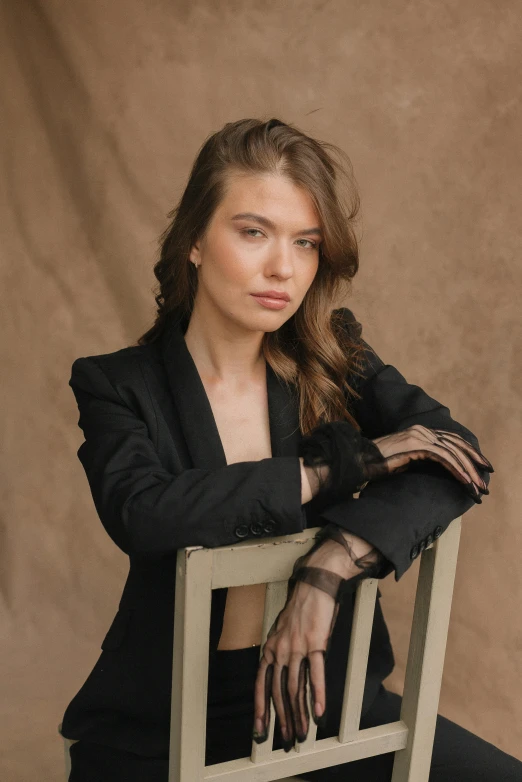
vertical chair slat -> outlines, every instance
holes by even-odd
[[[70,748],[73,742],[68,739],[64,738],[64,757],[66,777],[65,776],[66,782],[68,782],[71,770]],[[59,728],[61,728],[61,723]]]
[[[353,740],[358,734],[361,714],[374,614],[378,579],[365,579],[359,582],[356,594],[345,683],[339,734],[339,741],[343,743]]]
[[[212,588],[212,550],[199,547],[188,547],[179,551],[177,557],[176,586],[174,616],[174,641],[169,765],[169,782],[198,782],[204,778],[205,756],[207,691],[209,660],[209,640]]]
[[[392,782],[417,782],[421,780],[428,780],[432,754],[450,614],[461,529],[461,517],[454,519],[442,536],[422,554],[418,580],[401,709],[401,720],[408,726],[408,738],[406,748],[395,753]]]

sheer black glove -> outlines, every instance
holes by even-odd
[[[367,482],[386,476],[390,472],[386,459],[373,441],[365,437],[347,421],[337,421],[321,424],[309,434],[303,437],[299,446],[299,456],[303,458],[303,464],[313,469],[318,480],[319,490],[325,501],[332,503],[346,499],[362,489]],[[329,467],[328,471],[320,470],[324,465]]]
[[[304,555],[298,558],[294,564],[292,574],[288,582],[287,600],[291,597],[297,581],[303,581],[317,587],[333,597],[336,604],[334,622],[338,611],[339,605],[344,599],[347,594],[351,594],[356,590],[358,581],[364,578],[378,577],[384,556],[374,547],[361,557],[357,557],[349,543],[351,535],[347,532],[343,533],[339,527],[331,523],[324,526],[316,536],[316,541],[310,550]],[[318,549],[324,547],[325,540],[333,540],[342,545],[348,554],[351,562],[363,571],[346,579],[340,574],[324,568],[306,565]]]
[[[481,494],[489,494],[487,487],[477,470],[476,463],[490,472],[495,472],[490,462],[459,435],[453,432],[416,425],[372,440],[366,438],[347,421],[337,421],[320,425],[301,440],[298,456],[303,457],[303,464],[313,470],[317,479],[319,490],[327,503],[333,503],[352,497],[355,492],[362,490],[367,482],[406,470],[412,461],[427,459],[438,462],[465,486],[467,492],[476,502],[481,503]]]
[[[312,716],[317,726],[323,723],[326,711],[318,718],[315,709],[316,702],[326,705],[325,682],[325,663],[340,604],[346,597],[356,591],[358,583],[362,578],[377,577],[384,557],[375,547],[362,556],[357,556],[349,542],[355,538],[332,523],[328,524],[319,532],[311,549],[296,560],[288,585],[286,602],[269,631],[264,645],[255,688],[255,713],[256,723],[253,738],[258,744],[266,740],[270,723],[270,699],[273,699],[279,721],[285,751],[289,751],[295,741],[303,742],[308,734],[310,717],[307,702],[307,678],[309,679],[312,698]],[[320,592],[305,589],[302,595],[295,597],[296,585],[300,581],[317,588]],[[344,552],[335,544],[342,544]]]
[[[373,441],[385,458],[390,472],[397,472],[407,468],[412,461],[428,459],[439,463],[461,483],[471,498],[477,503],[482,503],[481,494],[489,494],[489,489],[477,469],[477,465],[492,473],[494,469],[490,462],[459,434],[447,430],[433,429],[417,424],[406,429],[377,438]]]

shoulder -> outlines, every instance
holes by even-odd
[[[372,378],[376,378],[378,375],[387,365],[376,352],[374,348],[362,337],[363,326],[357,319],[352,310],[346,307],[342,307],[332,311],[332,316],[340,326],[340,329],[346,333],[350,339],[350,344],[354,347],[350,353],[352,364],[352,368],[359,377],[354,382],[357,387]]]
[[[143,381],[144,372],[145,368],[160,363],[159,347],[154,343],[143,345],[133,345],[108,353],[96,354],[78,357],[72,362],[70,385],[76,384],[81,385],[87,382],[109,384],[116,388],[129,387],[137,388]]]
[[[362,333],[362,325],[356,318],[352,310],[346,307],[343,307],[332,310],[332,323],[338,323],[354,338],[360,338]]]

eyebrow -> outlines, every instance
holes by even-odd
[[[235,214],[230,220],[238,220],[249,219],[257,222],[266,227],[274,230],[277,226],[270,219],[258,214],[247,212]],[[308,228],[297,232],[297,234],[304,235],[316,235],[322,238],[323,234],[319,227],[314,227],[312,228]]]

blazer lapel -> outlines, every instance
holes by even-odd
[[[208,397],[195,364],[184,339],[184,333],[180,319],[171,318],[161,338],[161,352],[170,388],[179,417],[180,424],[193,467],[212,470],[227,465],[226,457]],[[286,385],[267,363],[267,390],[272,456],[297,456],[299,443],[302,435],[299,428],[298,407],[293,388]]]

